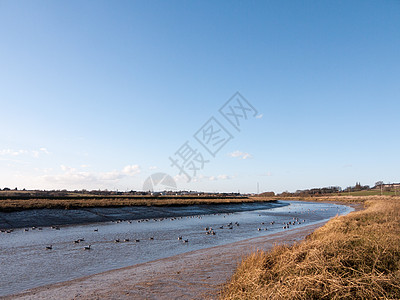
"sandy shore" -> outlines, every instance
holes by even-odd
[[[98,274],[74,280],[32,289],[19,294],[4,297],[4,299],[217,299],[220,288],[230,277],[245,254],[253,252],[258,249],[265,250],[271,249],[277,243],[284,243],[291,244],[302,239],[326,222],[315,224],[267,236],[250,239],[230,244],[191,252],[171,257]]]

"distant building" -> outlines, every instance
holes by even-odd
[[[380,188],[389,190],[396,189],[400,189],[400,183],[391,183],[387,184],[383,183],[384,184],[377,185],[373,188],[376,189],[382,189]]]

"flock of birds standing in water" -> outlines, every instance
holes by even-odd
[[[300,220],[296,217],[293,217],[290,221],[282,223],[282,229],[288,229],[292,226],[299,225],[307,221],[304,219]],[[236,227],[240,226],[239,222],[232,222],[225,224],[218,227],[220,231],[226,229],[228,230],[232,230]],[[210,235],[215,236],[218,232],[211,227],[205,227],[204,230],[206,235]],[[172,221],[177,220],[184,218],[185,217],[174,217],[170,218],[165,218],[151,219],[155,222],[160,222],[168,219]],[[114,243],[130,242],[132,240],[129,238],[120,239],[118,238],[114,240]],[[268,229],[265,222],[259,223],[265,227],[258,227],[257,230],[262,232],[262,230],[267,231]],[[41,231],[44,228],[40,227],[32,227],[30,228],[25,228],[24,231],[37,230]],[[178,236],[177,240],[187,244],[190,240],[183,238],[183,236]],[[83,238],[79,238],[71,242],[74,244],[79,244],[86,240]],[[5,233],[9,234],[13,232],[13,229],[1,229],[0,233]],[[90,243],[89,245],[86,245],[81,249],[86,250],[92,250]],[[149,222],[150,219],[142,219],[135,221],[139,223],[144,222]],[[122,221],[124,220],[111,221],[117,223],[125,222],[132,223],[132,220]],[[53,245],[49,245],[45,247],[45,250],[53,250]],[[60,226],[51,226],[51,229],[56,230],[61,230]],[[188,216],[185,218],[202,218],[202,216]],[[275,220],[267,223],[272,226],[276,224]],[[141,239],[133,239],[134,243],[139,243]],[[151,240],[155,240],[153,236],[152,236],[147,239]],[[98,227],[92,231],[98,232]],[[229,215],[233,213],[228,213],[224,215]],[[214,214],[217,215],[223,215],[221,214]],[[261,214],[258,215],[261,216]]]

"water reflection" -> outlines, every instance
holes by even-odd
[[[41,285],[69,280],[92,274],[167,257],[190,251],[226,244],[241,240],[282,231],[286,225],[289,229],[322,221],[339,214],[346,213],[353,209],[345,206],[321,203],[289,202],[285,201],[263,209],[235,212],[220,212],[208,215],[195,214],[191,211],[189,216],[173,216],[147,219],[97,223],[88,225],[67,226],[59,228],[44,227],[40,230],[29,228],[15,230],[11,233],[0,233],[1,268],[0,275],[0,295],[5,295]],[[90,245],[91,249],[86,251],[84,247]],[[45,249],[51,245],[52,249]],[[251,204],[247,204],[251,210]]]

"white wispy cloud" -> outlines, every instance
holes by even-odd
[[[45,148],[43,147],[38,150],[27,150],[21,149],[17,150],[9,149],[1,149],[0,152],[0,156],[9,156],[13,157],[18,156],[24,156],[22,155],[31,156],[37,158],[41,155],[39,154],[45,154],[47,155],[51,153]]]
[[[173,175],[173,180],[174,178],[175,182],[179,182],[183,183],[188,181],[186,180],[188,180],[186,175],[182,174],[178,174],[174,176]]]
[[[272,173],[268,171],[268,172],[260,174],[259,176],[265,176],[269,177],[272,176]]]
[[[25,154],[29,153],[28,152],[27,150],[17,150],[7,149],[3,149],[1,150],[0,151],[0,155],[5,156],[17,156]]]
[[[127,177],[132,177],[141,172],[139,165],[129,165],[125,166],[122,170],[115,170],[107,172],[91,172],[79,170],[78,169],[63,165],[59,166],[63,172],[62,174],[50,175],[44,175],[43,177],[46,181],[58,183],[69,184],[73,184],[80,183],[78,184],[93,183],[103,183],[117,181]]]
[[[218,175],[207,176],[200,174],[200,175],[193,178],[193,182],[198,182],[211,181],[224,180],[228,180],[234,178],[233,176],[230,176],[226,174],[222,174]]]
[[[50,152],[46,149],[48,148],[43,147],[39,149],[39,150],[45,154],[50,154]]]
[[[123,168],[122,173],[126,175],[131,176],[138,174],[141,172],[139,165],[128,165]]]
[[[237,150],[233,152],[228,154],[229,156],[234,158],[245,159],[252,158],[252,155],[248,153]]]
[[[256,116],[257,119],[261,119],[263,116],[263,114],[260,114]]]

